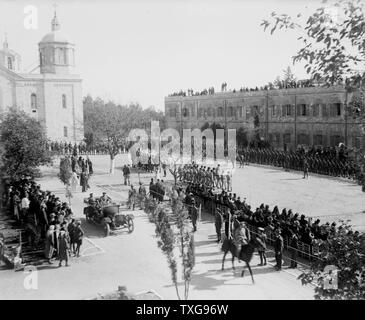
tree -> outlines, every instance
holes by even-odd
[[[289,65],[287,68],[288,69],[283,70],[283,79],[284,83],[288,83],[288,84],[294,81],[296,81],[296,79]]]
[[[70,188],[71,186],[72,170],[72,166],[71,161],[69,157],[65,157],[60,159],[60,170],[58,176],[61,181],[65,186],[66,190],[66,196],[68,199],[70,206],[71,204],[71,199],[73,196]]]
[[[364,234],[355,233],[347,223],[343,222],[335,231],[330,234],[327,240],[322,242],[319,247],[319,257],[312,264],[311,269],[307,272],[302,273],[299,277],[303,284],[315,282],[317,285],[315,289],[315,298],[323,300],[326,299],[365,299],[365,238]],[[326,271],[326,266],[333,266],[338,270],[337,277],[337,282],[338,288],[332,288],[328,286],[328,282],[329,272]]]
[[[1,171],[3,175],[7,175],[13,181],[19,180],[27,176],[33,178],[40,175],[39,166],[46,165],[51,163],[51,156],[50,152],[46,147],[47,141],[44,129],[40,123],[25,113],[12,107],[7,113],[2,115],[0,134],[0,141],[2,145],[2,166]]]
[[[187,211],[183,202],[179,199],[173,199],[172,204],[164,205],[153,202],[154,206],[146,205],[145,210],[150,216],[150,221],[154,222],[156,227],[155,232],[158,239],[158,245],[166,257],[171,273],[171,278],[174,284],[177,296],[180,301],[181,298],[178,282],[178,260],[176,256],[176,248],[180,249],[180,254],[182,270],[182,277],[184,281],[184,300],[188,299],[190,280],[191,282],[191,274],[195,263],[194,238],[187,217]]]
[[[110,156],[110,173],[114,174],[114,167],[115,157],[122,146],[126,147],[127,143],[126,139],[130,131],[135,128],[145,129],[148,133],[150,129],[152,119],[160,121],[160,128],[164,129],[165,123],[163,113],[155,111],[153,107],[144,109],[137,103],[132,103],[128,105],[118,105],[111,101],[105,103],[100,97],[93,100],[90,96],[84,97],[84,113],[85,135],[90,141],[90,135],[92,135],[92,141],[106,145],[108,151]]]
[[[278,29],[288,30],[293,29],[302,33],[298,38],[301,43],[301,49],[292,57],[293,63],[304,62],[306,71],[317,84],[323,86],[342,85],[347,91],[347,100],[345,104],[345,116],[351,115],[358,119],[361,134],[365,134],[365,103],[352,103],[352,101],[364,96],[365,86],[365,71],[359,68],[365,64],[365,3],[361,0],[336,0],[330,1],[322,0],[323,5],[310,15],[303,22],[304,18],[300,12],[294,17],[284,14],[272,13],[270,20],[264,20],[261,24],[265,29],[270,28],[271,35]],[[359,166],[364,167],[364,156]],[[363,156],[365,151],[361,150]]]
[[[304,21],[301,13],[298,13],[294,18],[286,14],[282,14],[272,13],[270,20],[264,20],[261,24],[265,30],[270,27],[270,33],[272,34],[279,29],[294,29],[302,33],[298,39],[301,43],[302,48],[293,57],[293,63],[304,61],[306,72],[310,75],[312,79],[323,85],[330,85],[343,84],[350,93],[356,90],[364,90],[365,71],[357,68],[357,66],[365,63],[365,40],[364,3],[360,0],[336,0],[332,1],[322,0],[323,4],[329,4],[319,8]]]

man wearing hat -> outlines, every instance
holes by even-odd
[[[281,235],[281,231],[278,227],[275,231],[275,242],[274,246],[275,252],[276,265],[275,267],[277,271],[280,271],[282,267],[282,255],[284,246],[283,239]]]
[[[102,206],[106,206],[111,202],[111,198],[105,193],[107,192],[103,192],[103,193],[99,200],[101,206],[104,207]]]
[[[217,237],[217,242],[219,243],[221,240],[221,231],[223,223],[223,216],[221,211],[218,207],[216,210],[215,219],[215,225]]]
[[[267,237],[264,231],[264,228],[260,227],[258,229],[257,242],[261,245],[258,247],[258,251],[260,258],[260,264],[258,265],[262,266],[267,264],[266,259],[266,243]]]
[[[131,184],[131,189],[129,191],[128,201],[129,205],[129,209],[132,209],[134,212],[135,206],[136,190],[134,188],[133,184]]]
[[[84,234],[84,232],[82,228],[81,227],[81,221],[77,220],[79,221],[76,221],[76,225],[74,231],[74,239],[76,246],[75,254],[78,258],[80,255],[80,249],[81,247]]]
[[[142,182],[139,182],[139,184],[138,197],[141,211],[142,210],[144,209],[144,204],[146,196],[147,193],[145,188]]]
[[[196,199],[192,198],[191,203],[191,209],[190,214],[194,232],[197,231],[197,226],[198,212],[198,208],[196,207],[195,200]]]
[[[298,247],[298,235],[299,229],[296,227],[294,227],[291,233],[290,246],[290,257],[291,263],[290,268],[296,268],[297,266]]]

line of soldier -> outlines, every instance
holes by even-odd
[[[108,146],[105,144],[100,143],[92,145],[93,146],[87,145],[83,142],[77,143],[72,144],[71,142],[55,142],[51,141],[46,143],[46,149],[52,152],[59,154],[67,154],[71,155],[86,154],[107,154],[109,153]]]
[[[217,237],[217,242],[221,241],[221,229],[224,226],[226,236],[228,236],[228,228],[231,228],[231,235],[234,231],[233,225],[235,221],[244,222],[259,229],[264,229],[266,234],[274,234],[278,229],[288,247],[291,255],[291,267],[295,268],[297,265],[297,259],[299,244],[301,242],[309,246],[309,250],[306,255],[311,259],[313,254],[313,245],[321,241],[326,241],[330,234],[341,230],[342,226],[336,226],[336,223],[320,223],[320,219],[307,218],[304,214],[295,213],[290,209],[285,208],[280,212],[277,205],[271,211],[269,206],[262,204],[253,211],[250,205],[246,203],[246,198],[242,199],[234,193],[230,193],[223,190],[219,193],[214,192],[212,188],[199,184],[189,184],[186,189],[186,194],[196,198],[205,210],[214,214]],[[360,235],[358,231],[350,233],[357,237]],[[229,227],[229,221],[232,223]],[[274,238],[278,236],[275,234]]]
[[[201,184],[211,188],[215,188],[224,189],[230,191],[232,190],[232,171],[226,168],[222,168],[219,163],[216,167],[211,167],[200,165],[194,164],[187,164],[178,167],[178,178],[180,182],[196,184]]]
[[[297,152],[291,151],[288,152],[270,149],[249,149],[245,150],[241,150],[238,155],[237,159],[239,162],[241,168],[246,163],[255,163],[280,167],[282,167],[286,170],[303,170],[306,163],[310,172],[327,175],[349,178],[350,179],[359,179],[359,175],[361,174],[361,168],[353,161],[346,157],[332,156],[323,155],[320,153],[304,152],[300,150],[296,151]]]

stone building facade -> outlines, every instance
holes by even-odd
[[[279,149],[295,149],[300,146],[337,146],[341,142],[348,146],[358,148],[365,146],[365,141],[361,129],[359,117],[349,112],[346,106],[351,104],[356,93],[349,93],[341,86],[334,87],[313,87],[255,91],[231,92],[223,92],[210,95],[192,96],[170,96],[165,98],[165,112],[168,127],[180,130],[188,128],[200,128],[207,123],[211,124],[215,122],[228,129],[236,129],[243,128],[248,140],[252,139],[255,132],[259,132],[261,138],[269,141],[271,145]]]
[[[39,121],[44,126],[48,138],[53,141],[81,142],[84,136],[83,127],[82,80],[79,75],[72,73],[75,65],[74,54],[74,45],[60,31],[60,25],[55,12],[51,25],[51,32],[44,36],[38,45],[40,62],[39,66],[29,73],[21,72],[21,56],[9,48],[6,38],[3,44],[3,48],[0,52],[0,112],[6,112],[11,106],[24,111]],[[39,73],[33,72],[39,70]]]

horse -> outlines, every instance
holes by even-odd
[[[252,271],[250,266],[250,262],[252,259],[255,249],[260,247],[260,245],[257,241],[255,237],[253,237],[249,242],[247,245],[243,245],[241,248],[240,252],[236,252],[238,251],[238,249],[233,239],[225,239],[222,245],[222,250],[224,253],[222,261],[222,270],[224,270],[224,266],[225,258],[228,252],[229,251],[232,255],[232,266],[233,270],[235,270],[234,263],[234,259],[237,258],[245,262],[248,269],[250,273],[252,279],[252,283],[254,283],[254,280]],[[245,276],[244,275],[244,271],[246,270],[242,269],[241,277]]]

